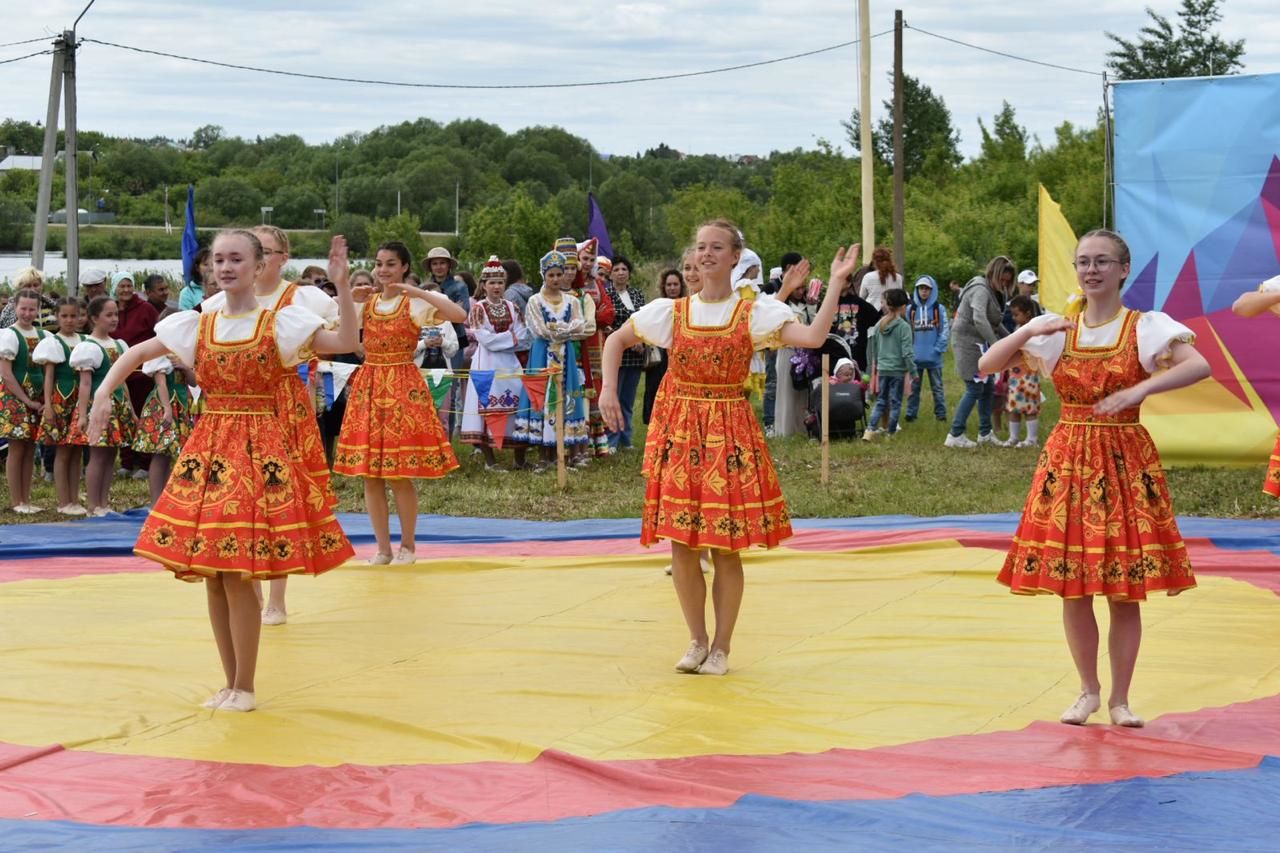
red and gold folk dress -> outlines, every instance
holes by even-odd
[[[778,332],[795,317],[790,309],[775,300],[747,301],[735,295],[721,303],[704,302],[698,297],[653,300],[628,320],[643,341],[669,349],[669,368],[651,420],[642,471],[647,480],[641,536],[644,545],[666,538],[694,549],[711,548],[734,553],[756,545],[772,549],[792,534],[789,514],[763,433],[743,390],[755,350],[778,346]]]
[[[440,478],[458,467],[448,436],[435,409],[430,391],[413,359],[422,326],[430,325],[436,311],[428,302],[399,295],[390,300],[378,299],[367,302],[361,311],[366,358],[350,380],[348,401],[335,456],[334,472],[345,475],[387,479]]]
[[[229,317],[218,311],[176,313],[156,325],[156,334],[182,362],[194,363],[204,402],[203,411],[174,465],[169,481],[144,524],[134,550],[140,556],[161,563],[182,580],[196,581],[219,572],[234,572],[260,579],[298,573],[319,574],[334,568],[353,556],[352,548],[327,504],[308,492],[305,475],[290,453],[274,390],[284,366],[305,352],[322,319],[304,309],[289,306],[278,313],[258,308],[253,315]],[[287,337],[299,343],[279,341]]]
[[[1025,348],[1028,359],[1052,362],[1055,349],[1062,351],[1050,373],[1062,401],[1061,418],[1048,437],[1038,462],[1022,517],[998,581],[1019,594],[1052,593],[1068,599],[1101,594],[1117,600],[1144,601],[1148,592],[1164,590],[1171,594],[1196,586],[1191,564],[1176,522],[1167,485],[1155,445],[1139,419],[1139,407],[1106,416],[1093,413],[1094,404],[1147,378],[1157,365],[1153,353],[1166,352],[1174,340],[1192,340],[1190,331],[1155,311],[1146,315],[1126,310],[1108,325],[1120,326],[1113,344],[1085,346],[1080,341],[1084,321],[1068,332],[1031,339],[1048,349]],[[1140,347],[1140,323],[1150,327],[1142,332],[1148,343]]]
[[[277,398],[277,408],[291,455],[302,468],[305,476],[302,484],[309,491],[308,499],[313,500],[317,495],[332,508],[337,506],[337,498],[332,488],[329,469],[313,403],[306,384],[301,378],[296,367],[282,366],[278,381],[274,388]],[[319,288],[281,280],[271,293],[256,295],[259,305],[264,309],[278,311],[287,306],[297,305],[320,317],[328,329],[335,328],[338,322],[338,307],[336,302]],[[219,292],[202,302],[202,311],[222,310],[225,304],[225,294]],[[309,375],[314,375],[317,362],[311,361]]]

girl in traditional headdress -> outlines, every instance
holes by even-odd
[[[523,368],[515,352],[528,345],[528,334],[523,320],[513,303],[504,298],[506,274],[500,258],[492,255],[481,272],[480,285],[483,292],[472,303],[467,322],[468,335],[477,345],[471,364],[471,375],[465,396],[461,435],[461,441],[480,447],[488,468],[496,470],[497,462],[493,447],[514,439],[514,416],[518,408],[523,386],[520,377]],[[502,435],[491,435],[487,416],[507,414]],[[514,444],[516,468],[524,468],[526,447],[522,444]],[[485,378],[476,376],[489,371],[495,374],[487,390],[482,388]]]

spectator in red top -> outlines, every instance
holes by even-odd
[[[131,347],[154,337],[154,329],[159,317],[159,312],[148,300],[136,292],[131,273],[117,273],[112,277],[111,292],[119,307],[119,320],[115,335]],[[120,454],[121,468],[117,475],[131,476],[137,479],[147,479],[150,462],[150,454],[137,453],[128,446],[122,446]],[[142,373],[140,369],[130,375],[126,383],[135,414],[140,416],[141,408],[154,384],[153,380]]]

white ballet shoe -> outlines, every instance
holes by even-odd
[[[1082,692],[1076,700],[1059,718],[1062,723],[1073,725],[1084,725],[1092,714],[1100,709],[1100,694],[1096,693]]]
[[[392,561],[392,555],[388,554],[378,553],[376,555],[368,560],[368,565],[374,566],[379,565],[389,565]]]
[[[88,511],[84,507],[77,504],[68,504],[57,509],[58,514],[75,517],[88,515]]]
[[[263,612],[261,618],[262,625],[273,626],[282,625],[287,623],[287,612],[277,608],[268,606]]]
[[[692,641],[687,651],[675,666],[676,672],[691,673],[697,672],[699,668],[708,657],[709,649],[697,641]]]
[[[727,653],[720,649],[716,649],[710,653],[708,657],[697,670],[697,674],[722,676],[728,673],[729,669],[727,661]]]
[[[249,691],[233,690],[228,696],[216,709],[221,711],[244,712],[250,712],[256,709],[255,693]]]
[[[416,555],[414,551],[401,547],[395,557],[389,560],[391,565],[410,565],[416,563]]]
[[[209,709],[217,709],[233,692],[231,688],[224,687],[219,690],[211,697],[202,704],[202,707]]]
[[[1140,728],[1145,726],[1145,721],[1132,712],[1126,703],[1120,705],[1112,706],[1109,710],[1112,723],[1118,726],[1134,728]]]

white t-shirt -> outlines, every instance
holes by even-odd
[[[1140,364],[1150,374],[1167,365],[1173,343],[1178,341],[1193,343],[1196,337],[1190,329],[1162,312],[1142,312],[1137,324],[1138,351]],[[1021,350],[1030,367],[1043,375],[1050,374],[1058,362],[1065,347],[1066,332],[1058,332],[1047,335],[1034,335]],[[1126,311],[1121,311],[1114,319],[1100,326],[1092,327],[1085,325],[1082,315],[1078,321],[1077,342],[1080,347],[1100,348],[1114,346],[1120,337]],[[1032,330],[1060,317],[1047,312],[1030,321],[1027,325]]]
[[[284,366],[295,366],[311,356],[311,342],[316,332],[325,327],[325,322],[321,317],[295,303],[276,311],[274,335],[281,362]],[[182,364],[194,365],[198,332],[202,314],[195,311],[184,311],[173,314],[157,323],[154,334]],[[251,338],[255,332],[262,307],[244,314],[226,315],[219,312],[214,321],[214,341],[220,343],[242,341]],[[71,361],[75,367],[74,352]]]
[[[674,331],[674,299],[658,298],[648,303],[627,320],[641,340],[664,349],[671,348]],[[772,298],[757,298],[751,313],[750,330],[753,346],[756,350],[777,348],[781,345],[777,339],[783,326],[796,320],[796,316],[787,305]],[[741,298],[736,291],[729,298],[718,301],[705,303],[697,293],[689,298],[689,318],[692,325],[703,327],[724,327],[729,323],[735,307]]]
[[[900,274],[896,274],[887,280],[883,280],[878,270],[871,270],[861,280],[859,293],[860,297],[873,305],[880,311],[884,311],[884,292],[889,289],[903,289],[903,279]]]

